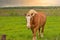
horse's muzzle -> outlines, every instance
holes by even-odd
[[[27,25],[27,27],[29,30],[31,26],[29,25]]]

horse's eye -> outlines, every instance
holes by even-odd
[[[29,16],[31,15],[26,15]]]
[[[32,12],[31,17],[33,14]]]

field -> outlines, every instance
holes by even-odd
[[[32,38],[32,34],[31,30],[28,30],[26,26],[26,21],[25,16],[0,16],[0,40],[1,38],[1,37],[4,33],[6,36],[7,40],[31,40]],[[37,36],[38,40],[60,40],[60,16],[47,16],[47,21],[45,27],[45,28],[44,32],[45,30],[44,34],[44,38],[39,38],[37,34]]]
[[[31,9],[33,8],[34,9],[39,12],[45,12],[47,16],[47,21],[45,27],[44,34],[44,38],[39,38],[37,33],[37,36],[38,40],[60,40],[60,7],[29,7],[31,8],[27,7],[23,8],[25,7],[18,7],[16,8],[0,8],[0,40],[1,40],[2,35],[6,35],[6,40],[32,40],[32,34],[31,30],[28,30],[26,26],[26,19],[24,15],[26,13]]]

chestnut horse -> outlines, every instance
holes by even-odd
[[[33,40],[36,40],[36,33],[38,29],[38,34],[39,36],[43,37],[44,27],[46,22],[46,15],[43,12],[36,12],[34,9],[32,9],[26,14],[27,26],[29,28],[32,30],[32,33],[33,33]],[[41,33],[40,33],[40,29],[41,29]],[[41,35],[40,35],[41,34]]]

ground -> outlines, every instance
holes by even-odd
[[[32,38],[32,34],[31,30],[28,30],[26,26],[26,20],[24,16],[0,16],[0,40],[1,38],[1,37],[4,33],[6,36],[7,40],[31,40]],[[44,38],[39,38],[37,34],[37,36],[38,40],[60,40],[60,16],[47,16],[47,20],[44,31]]]

